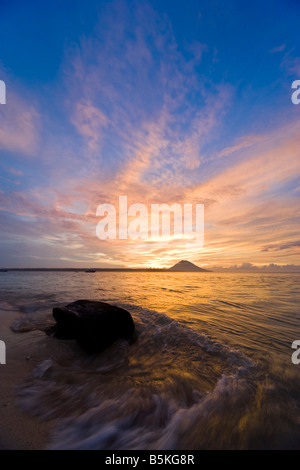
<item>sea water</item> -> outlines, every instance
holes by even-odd
[[[21,313],[12,326],[15,335],[24,335],[31,330],[42,330],[53,323],[52,308],[81,299],[105,301],[126,309],[131,313],[136,325],[136,341],[130,345],[122,339],[97,356],[87,356],[74,341],[61,341],[40,333],[37,345],[37,354],[41,353],[41,360],[16,392],[16,398],[23,409],[53,424],[48,449],[170,449],[300,449],[300,366],[292,363],[292,342],[300,338],[300,273],[208,273],[120,272],[10,271],[0,276],[0,296],[3,308],[14,308]]]

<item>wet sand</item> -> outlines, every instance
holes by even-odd
[[[16,386],[30,373],[33,367],[41,361],[41,357],[38,357],[36,345],[45,334],[39,331],[35,331],[24,333],[14,333],[10,327],[14,321],[20,314],[14,311],[6,311],[0,310],[0,339],[6,343],[6,364],[0,364],[0,450],[35,450],[44,449],[47,443],[50,427],[49,423],[40,421],[39,419],[31,416],[20,409],[17,402]]]

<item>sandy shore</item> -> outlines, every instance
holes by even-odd
[[[20,316],[18,312],[0,310],[0,340],[4,341],[6,345],[6,364],[0,364],[0,449],[15,450],[37,450],[45,448],[48,440],[48,436],[50,429],[50,425],[32,416],[21,410],[17,403],[16,390],[17,385],[29,374],[34,366],[41,362],[41,357],[38,357],[36,345],[45,334],[39,331],[34,331],[26,333],[14,333],[10,328],[14,320]]]

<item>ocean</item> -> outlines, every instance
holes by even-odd
[[[300,339],[300,273],[222,273],[102,272],[90,273],[71,271],[10,271],[0,274],[0,310],[16,310],[18,315],[12,326],[15,335],[23,339],[31,331],[37,331],[35,365],[32,371],[16,389],[16,400],[23,411],[52,423],[47,449],[123,449],[166,450],[237,449],[300,449],[300,366],[292,362],[292,342]],[[51,309],[80,299],[104,301],[124,308],[130,312],[136,324],[137,338],[131,345],[121,339],[97,356],[87,356],[74,341],[54,339],[40,331],[54,323]]]

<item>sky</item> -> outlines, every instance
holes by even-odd
[[[300,2],[295,0],[271,0],[244,2],[237,0],[111,0],[78,0],[42,1],[0,0],[0,79],[6,84],[6,103],[0,105],[0,267],[14,268],[55,267],[167,267],[184,258],[208,269],[214,267],[252,269],[271,267],[294,270],[300,268],[300,106],[292,103],[292,82],[300,79],[300,39],[299,32]],[[204,205],[204,244],[173,237],[157,239],[99,239],[96,230],[101,217],[97,213],[98,205],[109,204],[118,210],[119,196],[127,196],[128,205],[143,204],[150,212],[151,204]]]

